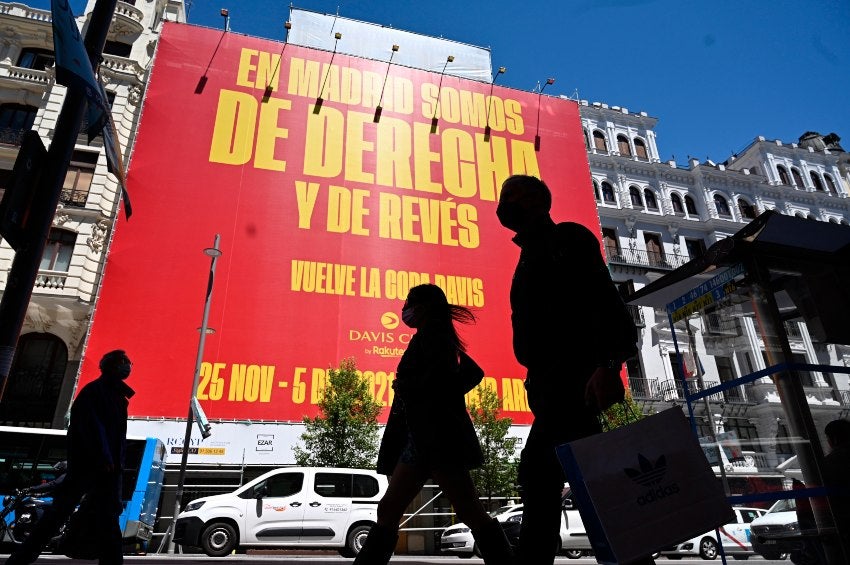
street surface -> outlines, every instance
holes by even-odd
[[[296,563],[300,565],[350,565],[354,560],[328,555],[312,555],[303,553],[296,555],[233,555],[222,558],[212,558],[201,555],[190,555],[168,554],[141,556],[125,556],[124,562],[129,565],[151,565],[164,564],[187,565],[214,565],[218,562],[222,565],[270,565],[274,563]],[[393,557],[391,564],[395,563],[413,565],[437,564],[446,565],[482,565],[483,561],[477,558],[463,559],[453,556],[412,556],[402,555]],[[93,561],[69,559],[63,556],[44,554],[35,562],[44,565],[91,565]],[[721,564],[720,558],[712,561],[705,561],[699,558],[687,558],[673,561],[662,557],[655,561],[660,565],[677,563],[682,565]],[[746,561],[747,565],[791,565],[790,560],[766,560],[758,556],[752,556]],[[556,558],[556,565],[591,565],[597,562],[592,558],[570,559],[565,558]],[[7,554],[1,554],[0,561],[5,561]],[[740,563],[729,558],[728,563]]]

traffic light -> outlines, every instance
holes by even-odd
[[[17,251],[32,238],[32,230],[36,228],[32,225],[33,205],[38,205],[38,197],[39,182],[47,157],[47,150],[37,132],[30,130],[24,134],[21,148],[17,156],[9,183],[0,202],[0,235]]]

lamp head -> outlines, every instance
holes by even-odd
[[[285,29],[289,30],[292,28],[292,24],[291,21],[286,21],[284,24]]]
[[[447,62],[452,62],[454,61],[454,57],[453,55],[449,55],[447,58]]]
[[[554,84],[555,80],[554,78],[548,78],[546,82],[547,86],[548,85]]]
[[[506,67],[502,66],[498,68],[498,70],[497,75],[502,74],[506,72]]]
[[[336,40],[340,40],[342,37],[342,36],[341,32],[336,32],[334,35],[334,37]]]
[[[393,52],[397,52],[399,49],[399,45],[395,44],[392,45],[392,50]]]
[[[229,10],[225,8],[222,8],[220,11],[220,15],[225,18],[229,16]]]

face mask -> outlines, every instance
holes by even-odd
[[[417,325],[416,315],[415,312],[415,308],[411,306],[407,306],[402,311],[402,321],[409,327],[414,329]]]
[[[497,207],[496,214],[501,224],[508,229],[515,232],[519,232],[526,224],[528,220],[528,214],[518,203],[512,202],[500,202]]]

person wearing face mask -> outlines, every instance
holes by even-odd
[[[634,323],[610,277],[597,237],[583,225],[571,222],[556,223],[549,215],[553,196],[543,180],[527,175],[513,175],[503,182],[496,213],[501,224],[516,234],[512,239],[521,249],[510,290],[511,317],[515,358],[526,368],[525,388],[534,419],[520,458],[518,482],[524,505],[517,562],[523,565],[551,565],[554,561],[561,516],[561,494],[566,478],[555,451],[558,445],[601,432],[598,412],[624,399],[624,386],[619,374],[623,362],[637,353],[637,332]]]
[[[125,382],[130,374],[133,365],[123,349],[107,352],[99,361],[100,377],[82,387],[72,405],[67,436],[67,466],[66,477],[54,495],[53,503],[45,513],[30,535],[7,559],[6,565],[27,565],[35,561],[47,543],[74,511],[84,497],[92,523],[88,524],[97,540],[97,552],[100,565],[115,565],[123,562],[122,536],[118,522],[122,509],[122,475],[124,462],[129,398],[135,393]]]
[[[485,563],[489,565],[510,565],[512,551],[501,525],[486,513],[470,476],[470,470],[483,464],[482,451],[465,404],[464,395],[481,381],[484,372],[465,352],[465,347],[456,330],[454,322],[467,324],[475,321],[474,314],[465,307],[449,304],[443,291],[437,285],[425,284],[411,288],[402,311],[402,321],[416,331],[398,365],[393,386],[395,394],[379,451],[376,471],[389,476],[389,486],[377,509],[377,524],[372,527],[362,549],[354,561],[354,565],[384,565],[390,560],[398,538],[398,526],[405,510],[429,478],[435,480],[455,509],[458,519],[470,526]]]

